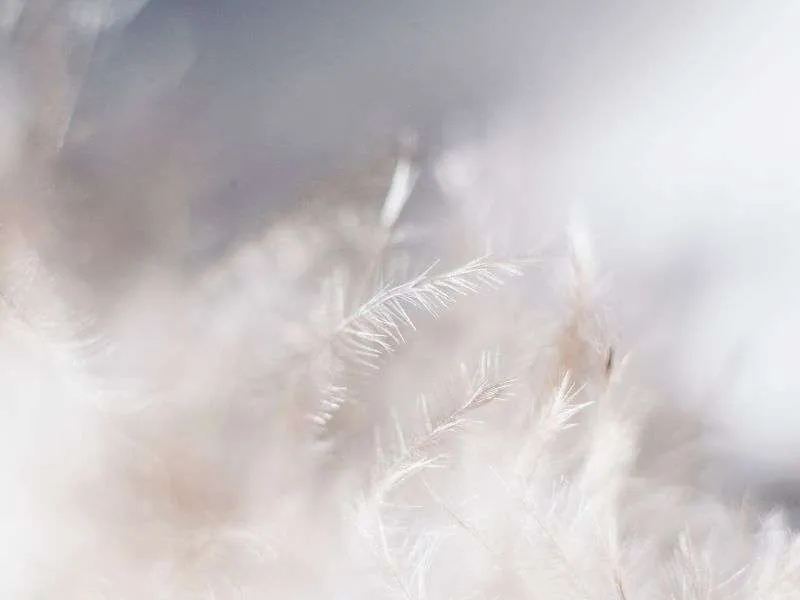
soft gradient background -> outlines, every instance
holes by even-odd
[[[145,249],[176,250],[200,264],[261,227],[271,210],[294,202],[309,185],[382,154],[404,127],[421,131],[428,169],[443,191],[413,199],[417,204],[453,202],[465,207],[505,245],[523,248],[577,224],[587,231],[598,257],[601,296],[619,326],[622,347],[633,352],[643,378],[668,395],[710,415],[723,429],[742,469],[790,488],[800,475],[800,413],[795,358],[800,322],[796,308],[800,293],[800,202],[798,90],[800,5],[790,0],[679,2],[617,0],[388,2],[299,0],[285,2],[154,0],[122,31],[98,43],[80,106],[99,125],[93,133],[75,125],[71,135],[87,139],[73,158],[82,169],[116,183],[124,172],[132,190],[111,202],[101,188],[73,219],[106,230],[119,209],[125,215],[117,235],[103,234],[114,255],[103,266],[103,273],[118,273]],[[129,166],[153,161],[152,148],[173,148],[205,183],[188,209],[192,223],[184,244],[176,244],[175,216],[187,207],[165,210],[165,199],[143,200],[142,182],[152,171]],[[153,220],[161,225],[160,238],[151,233]],[[177,186],[188,196],[192,181]]]

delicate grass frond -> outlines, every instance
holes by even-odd
[[[575,426],[573,419],[593,403],[588,401],[582,403],[574,402],[581,389],[574,386],[570,373],[563,377],[559,386],[554,392],[549,402],[537,408],[538,414],[528,428],[524,441],[523,446],[517,456],[515,472],[524,479],[535,471],[538,467],[546,462],[545,452],[549,444],[563,432]]]
[[[376,294],[349,317],[340,323],[333,335],[334,340],[352,356],[367,365],[374,366],[376,360],[404,341],[403,327],[415,328],[414,323],[410,315],[410,310],[421,310],[435,317],[452,307],[457,298],[474,294],[484,289],[498,289],[508,278],[522,276],[521,261],[495,259],[487,256],[473,260],[461,267],[439,274],[433,274],[435,263],[407,282],[396,286],[387,286]]]
[[[577,403],[573,402],[583,388],[576,387],[570,374],[565,374],[559,387],[555,392],[551,401],[544,408],[540,416],[537,428],[543,432],[557,432],[573,426],[573,420],[576,415],[592,404],[592,402]]]
[[[428,455],[429,449],[435,446],[447,435],[463,428],[470,413],[483,407],[492,402],[504,398],[515,381],[508,379],[499,382],[479,381],[474,389],[470,390],[467,400],[461,405],[447,414],[434,420],[428,415],[424,417],[428,427],[425,432],[410,444],[405,441],[406,437],[396,420],[398,430],[397,434],[401,450],[388,466],[383,467],[374,485],[375,498],[381,499],[404,481],[426,468],[437,466],[441,457]],[[427,404],[423,399],[422,404],[427,412]]]
[[[385,288],[338,325],[329,339],[316,349],[315,355],[317,363],[325,356],[330,364],[336,363],[336,368],[329,370],[329,381],[320,390],[320,405],[311,415],[312,421],[320,427],[320,434],[325,436],[327,425],[345,403],[341,393],[343,386],[336,383],[347,359],[376,370],[382,356],[393,351],[396,346],[405,342],[403,328],[415,328],[409,312],[414,309],[423,310],[435,316],[452,306],[459,297],[475,294],[485,288],[496,289],[508,278],[522,275],[521,266],[527,259],[505,260],[482,257],[456,269],[439,274],[433,274],[434,264],[405,284]],[[507,391],[510,385],[509,381],[502,385],[474,386],[469,406],[463,410],[471,410],[494,399]],[[482,357],[484,372],[492,367],[492,359],[485,353]]]

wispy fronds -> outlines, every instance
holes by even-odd
[[[91,85],[94,42],[140,9],[140,0],[27,0],[0,16],[31,103],[18,165],[0,173],[0,353],[0,540],[0,598],[14,600],[269,598],[356,600],[489,600],[523,598],[570,600],[792,600],[800,587],[800,538],[780,519],[761,512],[757,503],[740,512],[730,509],[728,492],[700,484],[693,471],[713,464],[701,444],[689,445],[673,430],[675,407],[641,391],[623,340],[610,339],[599,297],[601,273],[585,234],[576,229],[545,283],[524,268],[533,258],[481,255],[485,236],[420,218],[407,208],[424,163],[407,153],[384,164],[392,181],[369,176],[370,197],[327,197],[270,216],[262,237],[233,241],[220,259],[200,260],[190,277],[181,260],[160,255],[102,292],[92,272],[81,275],[45,236],[32,236],[32,251],[13,234],[39,228],[90,258],[106,258],[96,239],[67,232],[59,215],[68,210],[76,179],[99,185],[92,169],[66,157],[81,98]],[[180,198],[184,208],[201,205],[214,190],[197,187],[136,187],[135,197]],[[126,193],[121,159],[108,189]],[[418,233],[412,245],[395,230],[408,223]],[[181,228],[154,218],[170,238]],[[167,180],[196,178],[169,167]],[[119,217],[120,231],[138,231],[138,225]],[[131,179],[157,182],[145,167]],[[553,294],[551,279],[566,286]],[[114,193],[103,207],[115,210]],[[220,167],[225,183],[235,177]]]
[[[378,464],[378,473],[373,482],[373,496],[379,503],[390,492],[406,480],[424,469],[438,465],[441,457],[434,449],[447,436],[457,434],[467,424],[472,413],[493,402],[507,398],[514,383],[514,379],[489,380],[483,363],[470,382],[466,390],[466,400],[444,414],[436,417],[431,417],[429,405],[424,395],[420,399],[420,407],[421,419],[424,429],[408,442],[401,426],[395,419],[397,444],[399,452],[385,464]]]
[[[328,424],[347,401],[338,391],[344,390],[343,377],[349,363],[378,371],[381,361],[406,341],[407,330],[415,330],[413,315],[418,310],[436,318],[450,308],[461,298],[479,293],[484,290],[497,290],[508,278],[521,276],[523,261],[497,259],[488,256],[473,260],[461,267],[441,273],[435,273],[435,264],[403,284],[385,287],[337,325],[328,340],[317,346],[313,355],[316,362],[327,361],[329,367],[324,384],[319,388],[321,397],[319,408],[312,412],[311,418],[320,428],[320,436],[325,437]],[[485,390],[483,394],[477,394],[473,401],[478,402],[492,390]]]
[[[338,326],[334,334],[337,342],[365,364],[374,366],[376,360],[399,344],[404,343],[403,328],[414,328],[414,322],[411,316],[412,310],[420,310],[435,317],[453,306],[458,298],[478,293],[484,289],[498,289],[508,278],[521,276],[522,272],[519,262],[486,256],[471,261],[465,265],[443,273],[434,273],[435,264],[408,281],[398,285],[384,287]]]

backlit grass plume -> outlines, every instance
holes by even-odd
[[[73,174],[72,154],[83,143],[68,136],[82,72],[47,60],[23,75],[52,81],[44,66],[61,69],[55,97],[37,85],[22,85],[29,115],[15,125],[16,158],[3,169],[0,293],[0,426],[2,434],[0,517],[0,597],[16,600],[389,599],[491,600],[505,598],[636,600],[784,599],[800,597],[800,541],[777,514],[721,491],[700,425],[635,380],[635,362],[608,326],[587,236],[577,231],[558,244],[532,240],[529,255],[505,256],[451,206],[447,221],[427,221],[411,210],[424,168],[402,151],[377,190],[343,197],[322,185],[317,198],[266,218],[260,235],[236,240],[227,251],[191,269],[163,248],[135,255],[138,266],[110,287],[98,285],[95,271],[74,266],[104,250],[94,239],[76,240],[62,219],[72,214],[57,202],[92,187],[92,173]],[[86,12],[72,13],[47,2],[18,4],[6,42],[20,60],[45,49],[64,59],[105,31]],[[142,190],[159,198],[165,178],[155,176]],[[169,188],[191,207],[193,186]],[[114,195],[106,198],[108,214],[117,214]],[[75,13],[92,32],[76,32]],[[57,111],[37,109],[43,101],[56,102]],[[81,241],[82,253],[58,253]],[[185,232],[177,220],[159,226]]]

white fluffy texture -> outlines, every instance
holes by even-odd
[[[647,393],[637,384],[639,364],[609,330],[604,261],[595,261],[590,232],[575,219],[566,242],[545,240],[529,231],[530,254],[492,242],[495,254],[485,252],[485,227],[465,205],[447,213],[450,223],[421,228],[411,213],[408,196],[417,172],[406,155],[392,173],[345,177],[352,186],[344,195],[321,185],[320,196],[268,221],[259,237],[241,241],[217,261],[193,271],[183,268],[168,250],[181,247],[175,240],[194,194],[217,181],[195,177],[194,147],[156,148],[171,158],[129,166],[134,175],[96,182],[90,169],[80,171],[81,140],[70,135],[84,70],[70,68],[96,40],[73,36],[71,13],[51,12],[47,1],[26,5],[43,9],[54,21],[19,20],[19,36],[7,40],[30,69],[20,73],[30,105],[29,119],[18,122],[21,158],[2,175],[2,230],[0,230],[0,597],[18,600],[279,598],[796,598],[800,589],[800,539],[758,501],[743,501],[723,491],[702,423],[683,413],[670,386]],[[140,268],[108,290],[74,266],[84,252],[92,258],[109,248],[93,237],[81,240],[63,224],[92,192],[111,190],[108,208],[122,234],[135,228],[113,202],[129,193],[123,182],[133,181],[151,202],[171,201],[156,220],[175,244],[151,249]],[[448,190],[455,196],[483,193],[488,200],[525,183],[503,140],[466,170],[457,158]]]
[[[590,267],[585,240],[577,240],[571,262],[552,261],[572,281],[556,309],[545,307],[541,262],[487,258],[426,272],[405,282],[371,289],[377,254],[385,261],[405,252],[391,243],[394,231],[381,229],[379,211],[331,207],[318,217],[299,215],[268,229],[258,244],[238,251],[194,284],[151,283],[115,309],[102,344],[110,353],[68,343],[87,335],[63,326],[74,322],[45,275],[27,260],[5,273],[3,320],[4,459],[3,536],[14,550],[3,561],[2,594],[16,598],[361,598],[480,598],[540,596],[546,598],[790,598],[797,592],[800,544],[775,515],[761,523],[755,507],[729,507],[693,474],[708,458],[681,439],[685,425],[674,407],[656,417],[652,400],[626,382],[626,360],[616,357],[602,322],[587,303]],[[273,259],[294,238],[306,241],[305,262],[295,272]]]

